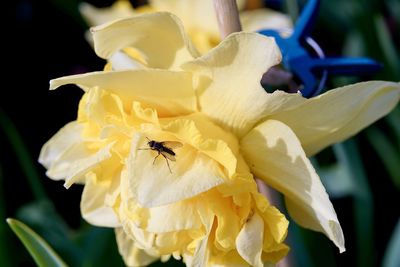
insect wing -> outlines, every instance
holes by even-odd
[[[172,161],[176,161],[176,159],[174,155],[167,153],[169,152],[164,151],[160,153],[166,158]]]
[[[183,146],[183,144],[179,142],[175,141],[164,141],[160,143],[163,145],[163,146],[168,148],[171,149],[179,148]]]

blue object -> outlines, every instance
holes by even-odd
[[[311,97],[319,94],[325,84],[327,74],[344,75],[362,75],[375,73],[382,68],[381,64],[369,58],[329,57],[325,57],[318,45],[310,36],[311,31],[316,19],[320,1],[318,0],[309,0],[302,12],[296,23],[292,33],[288,38],[282,37],[282,32],[267,29],[258,32],[264,35],[274,37],[281,50],[283,58],[282,62],[285,68],[292,73],[301,81],[302,85],[301,94],[306,97]],[[307,46],[313,49],[318,54],[317,57],[307,50]]]

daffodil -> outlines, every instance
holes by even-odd
[[[148,5],[134,9],[128,0],[117,0],[111,7],[105,8],[97,8],[87,3],[82,3],[79,10],[90,26],[97,26],[116,19],[124,18],[150,12],[158,12],[165,11],[173,13],[181,19],[189,35],[196,47],[201,53],[205,53],[220,42],[220,36],[216,17],[213,5],[213,1],[209,0],[166,0],[150,0]],[[240,17],[242,25],[244,31],[255,31],[267,28],[272,29],[286,29],[292,26],[290,19],[285,15],[267,8],[244,11],[246,0],[238,0],[237,2],[240,13]]]
[[[115,227],[120,252],[128,266],[144,266],[160,258],[165,261],[169,257],[182,258],[188,266],[262,266],[266,262],[276,262],[286,255],[288,247],[283,243],[287,233],[288,220],[258,192],[254,178],[258,178],[284,195],[289,214],[302,226],[324,233],[341,251],[345,250],[343,233],[334,209],[324,188],[308,157],[333,143],[346,139],[388,113],[400,100],[400,87],[398,83],[378,81],[360,83],[336,89],[311,99],[281,91],[266,93],[260,84],[262,75],[281,60],[280,52],[273,39],[254,33],[233,33],[203,57],[195,50],[178,19],[169,13],[156,13],[119,20],[93,29],[96,52],[99,56],[107,59],[125,49],[134,49],[140,56],[144,67],[109,71],[102,71],[59,78],[51,81],[51,90],[66,84],[78,84],[85,92],[79,106],[78,119],[68,124],[44,145],[39,160],[48,169],[47,174],[52,179],[65,181],[66,188],[77,182],[84,184],[81,205],[82,216],[90,223],[102,226]],[[171,148],[175,157],[160,155],[160,151],[151,150],[151,141],[180,143],[181,147]]]

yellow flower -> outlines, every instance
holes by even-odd
[[[89,222],[96,225],[115,227],[120,252],[128,266],[146,265],[159,258],[165,260],[171,255],[176,258],[182,257],[188,266],[263,266],[263,262],[276,262],[287,254],[288,248],[283,242],[286,236],[288,223],[284,216],[258,192],[253,178],[257,177],[284,194],[290,215],[302,226],[324,233],[344,252],[344,237],[335,212],[326,192],[308,158],[325,147],[353,135],[389,112],[399,102],[400,88],[398,83],[378,81],[355,84],[336,89],[311,99],[305,99],[299,94],[290,94],[280,91],[266,93],[260,85],[260,79],[267,69],[281,61],[280,51],[273,40],[255,33],[237,33],[230,36],[205,55],[199,56],[176,17],[168,13],[154,13],[113,22],[93,30],[96,51],[99,56],[107,59],[126,49],[135,49],[146,67],[126,70],[103,71],[64,77],[50,81],[51,90],[65,84],[78,84],[85,92],[79,107],[78,120],[68,124],[43,146],[40,157],[49,177],[56,180],[64,179],[67,188],[74,183],[85,183],[81,204],[82,215]],[[149,140],[179,142],[183,146],[172,150],[176,153],[176,161],[168,161],[161,156],[156,159],[157,151],[143,150],[149,147]]]
[[[196,47],[201,53],[205,53],[220,42],[220,36],[215,13],[212,1],[196,0],[150,0],[149,5],[134,9],[128,0],[118,0],[110,8],[97,8],[87,3],[82,3],[80,7],[80,12],[90,26],[96,26],[114,20],[128,17],[150,12],[156,12],[165,11],[170,12],[178,16],[182,21],[189,35]],[[266,28],[275,29],[284,29],[292,27],[289,17],[280,13],[266,8],[246,11],[243,11],[246,0],[238,0],[237,3],[240,11],[240,17],[242,24],[243,30],[251,32]]]

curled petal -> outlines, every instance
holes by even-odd
[[[342,253],[345,250],[344,245],[344,237],[334,209],[325,190],[318,176],[304,152],[299,141],[290,128],[281,122],[272,120],[267,120],[248,133],[241,141],[241,148],[245,158],[249,165],[255,175],[263,180],[268,184],[284,194],[288,209],[291,216],[301,225],[308,228],[325,233],[336,245]]]

